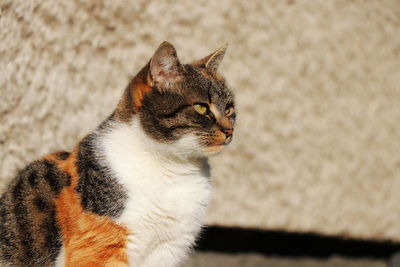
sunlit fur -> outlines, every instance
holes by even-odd
[[[32,163],[20,172],[0,199],[0,257],[0,266],[64,266],[69,267],[106,266],[175,267],[184,261],[202,227],[211,195],[210,171],[207,157],[218,152],[232,141],[235,119],[233,95],[224,79],[215,72],[225,53],[226,45],[208,56],[191,64],[182,65],[173,46],[165,41],[159,47],[151,59],[130,82],[114,112],[93,131],[79,142],[71,153],[63,152],[50,154]],[[196,111],[196,105],[202,105],[202,109]],[[226,113],[227,108],[233,112]]]
[[[124,213],[116,220],[129,228],[128,244],[128,250],[130,266],[175,266],[184,260],[196,237],[201,227],[209,200],[211,191],[207,161],[203,158],[198,157],[198,143],[195,136],[187,136],[172,144],[157,143],[146,135],[137,120],[135,118],[129,125],[117,123],[110,125],[109,129],[98,140],[98,147],[104,157],[120,182],[127,189],[128,199]]]

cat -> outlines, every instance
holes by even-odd
[[[201,229],[211,194],[210,173],[207,158],[223,149],[232,139],[236,115],[233,94],[217,70],[225,54],[226,45],[202,59],[190,64],[181,64],[174,47],[169,42],[162,42],[150,60],[129,83],[113,113],[92,132],[82,139],[72,152],[59,152],[48,155],[31,163],[19,172],[0,199],[0,262],[5,266],[163,266],[170,267],[179,265],[185,260]]]

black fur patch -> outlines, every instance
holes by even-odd
[[[96,159],[96,152],[93,143],[94,134],[88,136],[80,143],[79,147],[77,163],[79,177],[79,181],[76,190],[80,195],[84,209],[91,212],[104,216],[118,217],[122,213],[127,196],[125,191],[122,185],[118,183],[116,179],[110,174],[109,170]]]

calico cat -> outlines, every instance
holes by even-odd
[[[233,94],[222,77],[216,71],[226,51],[226,45],[206,57],[191,64],[181,64],[171,43],[163,42],[151,59],[129,84],[114,112],[91,133],[82,139],[72,152],[60,152],[48,155],[30,164],[18,173],[0,199],[0,263],[5,266],[177,266],[185,259],[201,228],[210,196],[210,176],[207,157],[220,151],[231,141],[235,119]]]

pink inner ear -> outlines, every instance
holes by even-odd
[[[153,81],[162,87],[168,86],[173,77],[171,70],[170,70],[163,68],[162,64],[158,64],[153,68],[152,75]]]
[[[168,77],[173,75],[173,65],[168,59],[162,58],[159,62],[155,63],[153,67],[154,71],[153,74],[153,78],[157,80],[168,80]]]
[[[150,74],[152,82],[156,83],[158,88],[163,91],[167,90],[167,87],[178,78],[183,70],[178,58],[175,48],[168,42],[163,42],[159,47],[153,56],[150,63]]]
[[[154,82],[157,83],[158,87],[164,91],[169,85],[169,84],[173,82],[177,79],[180,74],[180,69],[181,71],[180,64],[178,60],[178,59],[168,55],[163,56],[165,57],[158,58],[158,61],[154,62],[154,60],[151,65],[151,77]]]

